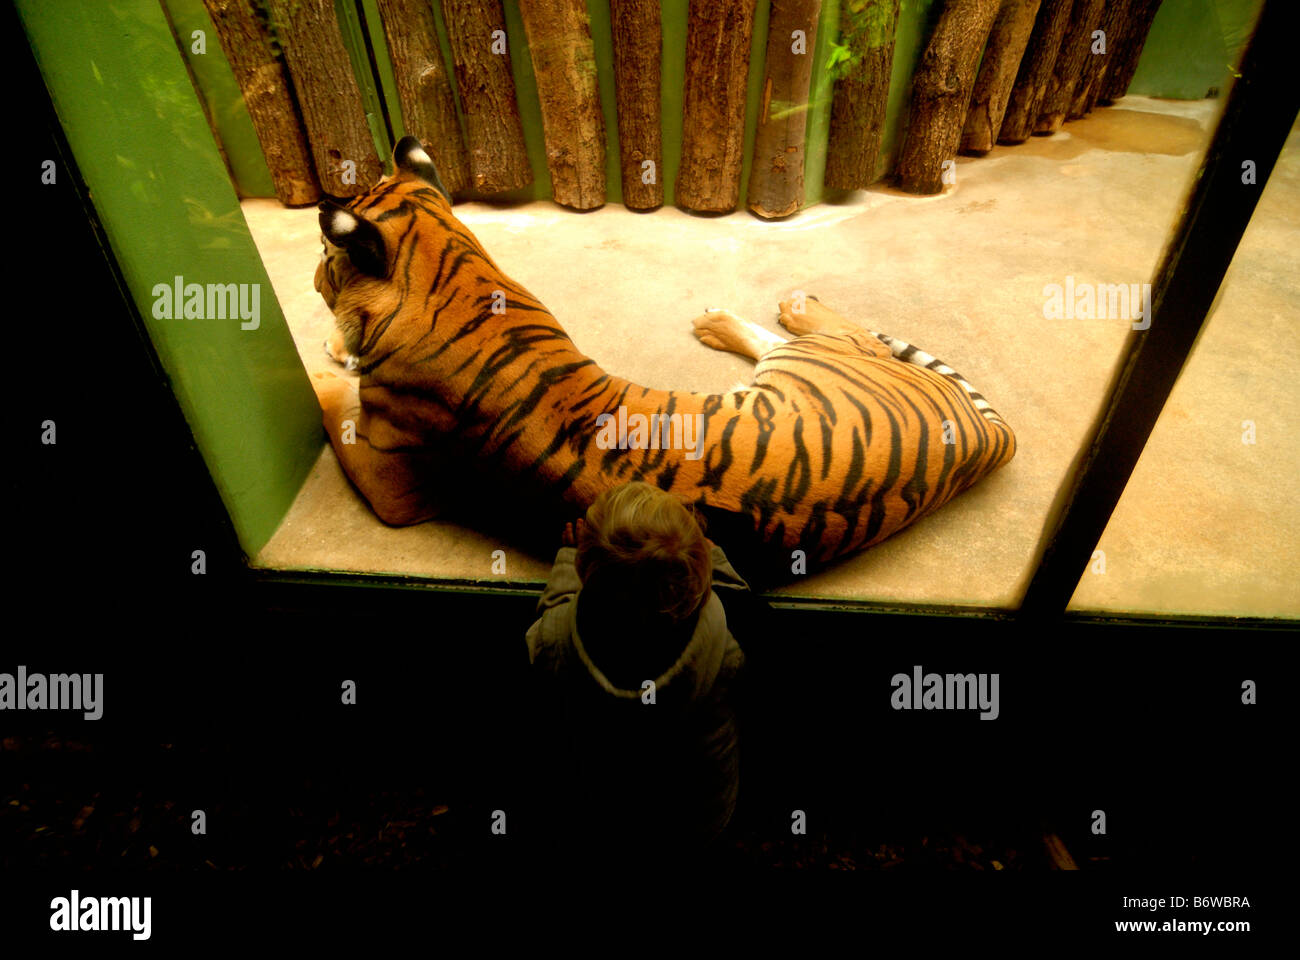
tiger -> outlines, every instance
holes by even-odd
[[[953,369],[909,343],[855,324],[811,296],[778,301],[779,322],[792,336],[789,340],[726,310],[709,308],[691,322],[700,343],[753,359],[752,382],[730,392],[707,394],[644,387],[608,373],[580,351],[548,309],[502,270],[456,215],[427,149],[408,135],[392,151],[393,173],[350,201],[327,197],[318,206],[323,248],[314,283],[336,321],[325,351],[357,373],[359,382],[324,370],[313,377],[326,431],[344,471],[381,521],[394,527],[422,523],[459,507],[472,525],[488,516],[541,535],[580,515],[604,489],[635,479],[652,483],[694,509],[712,539],[740,558],[736,569],[763,585],[787,579],[800,560],[813,569],[874,545],[927,515],[1014,458],[1015,434],[981,394]],[[650,422],[650,438],[624,425]]]

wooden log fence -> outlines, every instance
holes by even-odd
[[[535,73],[543,121],[547,159],[555,202],[581,210],[597,208],[605,204],[605,130],[598,89],[594,47],[584,0],[531,0],[520,5]]]
[[[1131,0],[1130,9],[1121,41],[1102,85],[1098,101],[1103,105],[1109,105],[1124,96],[1135,74],[1146,40],[1161,4],[1161,0]]]
[[[739,198],[744,146],[743,142],[749,58],[754,16],[754,3],[731,0],[695,0],[690,4],[686,48],[687,69],[683,92],[683,136],[681,160],[676,187],[677,202],[687,209],[702,212],[728,212],[736,208]]]
[[[453,195],[464,191],[470,184],[469,159],[457,114],[449,77],[437,41],[436,23],[428,0],[377,0],[391,60],[406,133],[418,137],[429,150],[443,184]]]
[[[763,218],[778,218],[793,214],[802,206],[804,193],[804,144],[817,29],[821,10],[821,0],[772,0],[762,90],[747,200],[749,208]]]
[[[848,51],[847,63],[835,83],[832,100],[829,137],[824,181],[827,186],[838,189],[865,189],[874,181],[886,120],[886,113],[894,55],[896,30],[900,6],[899,0],[867,0],[862,6],[842,1],[840,17],[842,42]]]
[[[333,0],[269,0],[275,26],[302,113],[317,177],[324,192],[334,196],[355,196],[368,190],[383,174],[382,164],[367,124],[361,94],[342,39]]]
[[[610,0],[611,24],[615,66],[615,83],[624,205],[634,210],[652,210],[664,204],[664,192],[661,178],[663,166],[661,122],[661,63],[662,47],[659,0]]]
[[[910,85],[910,106],[895,168],[896,183],[907,193],[941,192],[959,152],[976,155],[1058,129],[1127,91],[1161,0],[937,0],[939,6]],[[362,193],[383,171],[362,99],[332,0],[203,0],[237,79],[281,202],[294,205]],[[814,70],[835,68],[823,184],[831,189],[862,189],[874,183],[884,134],[900,0],[844,0],[839,9],[839,31],[818,47],[822,0],[770,0],[746,207],[761,218],[789,217],[803,206],[806,138]],[[526,187],[533,179],[516,96],[505,10],[500,0],[376,0],[405,130],[425,142],[451,195],[494,194]],[[749,0],[690,0],[687,25],[681,156],[676,185],[678,206],[697,212],[730,212],[739,205],[755,4]],[[518,5],[541,109],[545,153],[555,202],[585,211],[606,202],[606,135],[587,0],[529,0]],[[609,0],[623,200],[629,208],[649,210],[664,204],[661,65],[663,55],[660,0]],[[835,51],[826,64],[815,63],[816,49]]]
[[[478,191],[489,194],[517,189],[532,183],[533,176],[528,157],[516,98],[504,12],[499,0],[442,0],[442,6],[466,128],[472,186]]]
[[[1091,34],[1100,27],[1103,11],[1103,0],[1075,0],[1071,15],[1052,74],[1048,82],[1039,113],[1034,125],[1034,134],[1049,134],[1057,132],[1064,123],[1072,103],[1075,89],[1083,73],[1087,58],[1092,55],[1091,49],[1095,42]]]
[[[1043,0],[1025,56],[1022,60],[998,137],[998,143],[1015,144],[1024,142],[1031,134],[1052,74],[1069,19],[1074,0]]]
[[[270,35],[250,0],[203,0],[240,89],[267,164],[278,200],[289,206],[312,204],[320,199],[321,193],[311,156],[311,149],[294,107],[291,87],[282,62],[274,56]]]
[[[1092,53],[1087,59],[1066,120],[1080,119],[1092,110],[1099,92],[1100,85],[1122,35],[1129,8],[1129,0],[1108,0],[1100,27],[1105,50],[1100,53]]]
[[[989,152],[996,142],[1021,62],[1027,50],[1041,0],[1004,0],[991,31],[974,89],[962,136],[961,148],[963,152],[979,155]]]
[[[955,179],[955,161],[969,107],[978,61],[1000,7],[1000,0],[952,0],[946,6],[923,53],[913,83],[910,119],[897,166],[898,185],[905,193],[934,194],[942,191],[946,173],[951,170]]]

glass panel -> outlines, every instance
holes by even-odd
[[[1157,261],[1218,118],[1244,33],[1166,9],[1157,17],[1130,94],[1046,135],[956,161],[943,192],[929,198],[904,194],[889,185],[907,137],[914,77],[940,18],[941,4],[906,4],[898,24],[876,173],[884,177],[862,191],[831,190],[820,179],[829,148],[827,72],[853,48],[816,39],[812,102],[781,101],[781,116],[807,111],[809,137],[803,196],[820,199],[786,220],[764,221],[746,211],[743,184],[735,212],[699,217],[667,205],[651,213],[631,212],[610,191],[603,209],[582,215],[535,197],[551,180],[544,174],[523,194],[457,203],[454,210],[505,272],[547,304],[580,348],[609,373],[662,389],[718,394],[751,381],[753,365],[733,354],[709,350],[691,336],[691,320],[709,307],[724,307],[780,336],[777,302],[803,290],[864,327],[907,341],[961,372],[1017,432],[1015,460],[890,539],[819,572],[791,577],[780,596],[818,600],[1014,609],[1023,593],[1045,520],[1090,430]],[[381,524],[326,446],[284,523],[254,562],[275,567],[412,574],[458,582],[536,582],[544,578],[550,558],[447,521],[398,530]],[[334,321],[312,284],[320,249],[315,207],[290,209],[271,199],[244,199],[243,210],[306,370],[356,378],[327,357],[322,347]],[[677,163],[689,4],[664,4],[663,82],[675,91],[664,99],[664,175],[671,178]],[[528,41],[512,5],[506,5],[517,97],[535,171],[545,164],[544,134]],[[768,20],[758,18],[751,48],[745,170],[753,176],[753,118],[760,109]],[[191,170],[195,154],[185,140],[153,140],[178,172]],[[612,37],[601,19],[593,33],[597,73],[610,71]],[[384,67],[372,82],[392,84],[384,44],[371,44]],[[270,392],[283,386],[285,367],[261,374]],[[372,41],[381,34],[375,4],[364,4]],[[230,392],[228,383],[196,390],[209,399]],[[830,3],[821,23],[837,24],[838,5]],[[606,174],[616,181],[620,166],[606,158]],[[496,549],[508,552],[504,566],[492,559]],[[611,77],[598,77],[608,101]],[[736,490],[750,485],[737,469]],[[205,56],[224,55],[214,42]]]
[[[701,392],[727,391],[752,377],[752,363],[729,353],[707,350],[691,336],[690,320],[708,307],[723,307],[778,334],[776,301],[802,289],[864,326],[911,342],[961,372],[1016,431],[1019,452],[1011,463],[914,525],[868,550],[776,589],[780,597],[818,601],[1013,609],[1019,604],[1050,508],[1090,430],[1161,253],[1216,125],[1229,84],[1226,68],[1241,52],[1203,35],[1175,56],[1186,20],[1168,12],[1152,27],[1152,51],[1132,93],[1046,136],[956,161],[956,184],[929,199],[903,194],[881,179],[866,191],[834,191],[808,183],[807,196],[825,199],[785,221],[762,221],[745,211],[700,218],[667,205],[647,215],[613,203],[581,216],[547,201],[508,206],[488,201],[458,202],[454,211],[506,273],[546,304],[583,352],[612,374],[654,387]],[[287,521],[256,562],[271,567],[402,573],[453,581],[532,583],[544,579],[551,558],[441,519],[398,531],[374,520],[328,447]],[[272,201],[245,201],[244,210],[309,371],[337,370],[320,347],[333,321],[314,289],[316,211],[286,209]],[[892,171],[902,144],[908,84],[932,24],[921,5],[901,18],[879,175]],[[677,63],[686,40],[685,5],[666,17],[664,63]],[[1106,292],[1121,285],[1137,294],[1112,303]],[[681,110],[664,114],[665,131],[679,129]],[[490,559],[496,549],[506,550],[505,575]],[[526,121],[536,102],[520,95]]]
[[[1071,602],[1069,610],[1256,617],[1299,617],[1300,611],[1300,395],[1293,372],[1300,363],[1295,304],[1300,301],[1300,259],[1295,246],[1300,217],[1300,133],[1293,131],[1236,253],[1218,303],[1170,397]]]

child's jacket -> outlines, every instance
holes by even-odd
[[[635,689],[619,688],[608,679],[584,646],[577,627],[582,587],[575,568],[576,548],[560,548],[538,608],[542,616],[526,633],[530,660],[553,705],[546,722],[562,728],[544,732],[563,768],[556,779],[556,790],[569,787],[570,828],[598,838],[695,845],[716,838],[734,811],[738,789],[739,751],[733,692],[744,659],[740,648],[728,630],[722,603],[712,591],[700,613],[692,634],[676,663],[653,680],[653,704],[644,682]],[[713,588],[723,590],[748,590],[719,547],[712,546]]]

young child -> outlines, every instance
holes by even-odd
[[[604,492],[566,535],[538,608],[541,615],[526,634],[530,660],[556,708],[549,716],[562,747],[557,753],[568,788],[566,826],[572,841],[590,840],[610,854],[629,844],[662,853],[667,847],[698,851],[712,845],[732,817],[738,792],[739,752],[733,693],[744,656],[728,630],[723,606],[713,590],[748,590],[719,547],[709,542],[691,512],[674,497],[646,483],[634,482]]]

